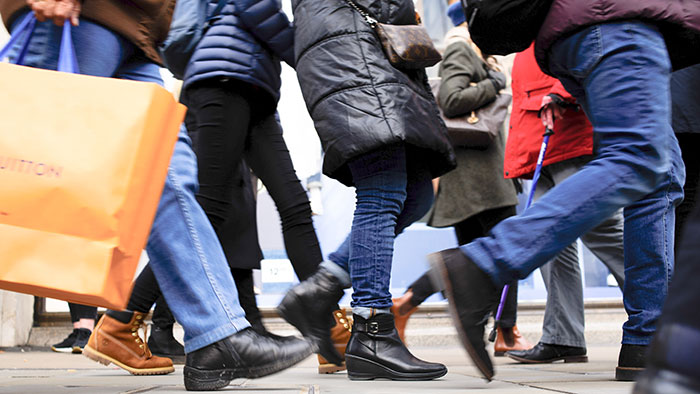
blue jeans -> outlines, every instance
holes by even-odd
[[[526,276],[620,208],[624,207],[624,243],[625,267],[624,304],[629,317],[623,328],[623,343],[645,345],[649,343],[656,327],[673,269],[674,209],[682,200],[685,173],[677,141],[670,126],[670,62],[663,38],[656,27],[640,22],[620,22],[592,26],[556,42],[550,52],[550,69],[582,105],[594,127],[594,158],[580,170],[558,185],[521,215],[507,219],[495,227],[490,235],[463,246],[462,250],[499,285]]]
[[[237,292],[226,260],[217,238],[206,216],[194,197],[197,186],[196,162],[184,125],[180,131],[147,247],[151,265],[168,304],[185,331],[185,351],[191,352],[227,337],[249,326],[239,305]],[[100,25],[81,19],[80,25],[72,30],[80,74],[158,83],[162,85],[158,66],[144,57],[132,43]],[[24,64],[28,66],[55,70],[62,31],[50,22],[37,24]]]
[[[392,304],[390,289],[390,279],[395,237],[412,223],[424,216],[434,200],[430,174],[426,167],[407,158],[419,158],[407,154],[407,149],[402,145],[393,145],[362,155],[348,163],[356,188],[356,207],[350,234],[337,250],[328,257],[332,263],[322,263],[328,268],[348,286],[352,283],[353,289],[353,300],[351,304],[354,312],[367,318],[374,312],[379,311],[387,312]]]

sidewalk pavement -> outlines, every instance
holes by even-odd
[[[417,382],[397,382],[381,380],[363,382],[349,380],[345,372],[328,375],[318,375],[316,356],[307,359],[293,368],[271,376],[254,380],[238,379],[220,392],[275,394],[291,393],[316,394],[320,393],[347,394],[370,393],[387,394],[436,393],[463,393],[467,390],[471,393],[603,393],[607,394],[628,393],[632,390],[632,383],[614,381],[614,373],[619,349],[618,345],[598,345],[588,348],[589,363],[569,364],[562,363],[539,365],[527,365],[517,364],[506,358],[496,358],[496,376],[493,382],[485,383],[460,346],[411,348],[416,356],[432,361],[439,361],[448,365],[449,373],[444,377],[435,381]],[[0,393],[45,393],[49,394],[70,393],[184,393],[182,366],[176,366],[175,373],[159,376],[133,376],[114,366],[105,367],[79,355],[53,353],[45,350],[29,350],[21,351],[14,349],[0,354]]]

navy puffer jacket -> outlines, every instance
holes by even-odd
[[[291,23],[283,11],[279,0],[230,0],[221,12],[220,17],[207,31],[195,50],[185,73],[184,86],[187,87],[194,82],[216,77],[237,79],[265,89],[277,102],[281,83],[280,74],[281,70],[280,59],[294,67],[294,31]],[[219,0],[210,0],[209,12],[213,11]]]

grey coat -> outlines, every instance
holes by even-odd
[[[455,149],[458,167],[440,178],[439,187],[429,225],[435,227],[449,227],[486,210],[515,205],[518,203],[515,187],[512,180],[503,179],[503,169],[505,141],[503,131],[490,147],[484,150],[469,149],[460,147]],[[446,114],[461,115],[489,103],[495,99],[497,93],[492,83],[487,78],[487,68],[482,60],[466,42],[456,42],[449,45],[445,51],[443,61],[440,67],[441,85],[437,101]]]

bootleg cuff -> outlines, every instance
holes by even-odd
[[[351,287],[351,281],[350,274],[341,267],[335,263],[330,261],[323,261],[319,266],[324,268],[337,278],[343,287],[343,288],[347,288]]]
[[[187,338],[187,332],[185,332],[185,342],[184,340],[185,353],[190,353],[228,337],[249,327],[250,327],[250,323],[244,318],[238,318],[225,325],[210,331],[206,331],[206,333],[193,338]]]

